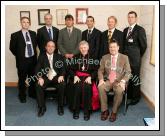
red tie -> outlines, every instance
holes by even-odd
[[[113,70],[111,69],[109,76],[110,83],[113,83],[116,78],[116,70]],[[112,65],[111,66],[112,68],[116,68],[116,60],[115,62],[116,58],[114,55],[112,58]]]

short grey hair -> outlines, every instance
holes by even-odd
[[[47,12],[44,16],[44,20],[46,16],[50,15],[52,18],[52,14],[48,13]]]
[[[79,43],[79,47],[82,45],[87,45],[89,48],[89,45],[87,41],[84,40]]]

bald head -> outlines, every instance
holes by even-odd
[[[55,43],[52,41],[48,41],[45,48],[46,48],[46,52],[49,54],[53,54],[55,50]]]

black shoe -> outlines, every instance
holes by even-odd
[[[21,104],[22,103],[26,103],[26,98],[19,98]]]
[[[39,117],[43,116],[46,111],[46,107],[39,107],[38,110],[38,117]]]
[[[73,115],[73,119],[79,119],[79,112],[74,111]]]
[[[58,106],[58,115],[61,115],[59,116],[64,115],[64,110],[62,106]]]
[[[86,112],[84,112],[84,120],[87,121],[90,119],[90,112],[88,111]]]

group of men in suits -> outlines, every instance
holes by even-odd
[[[145,31],[141,26],[137,25],[137,16],[136,12],[132,11],[128,13],[128,17],[129,27],[125,28],[123,32],[122,32],[116,28],[117,20],[115,16],[110,16],[107,21],[108,29],[102,33],[102,32],[95,28],[95,21],[93,16],[88,16],[86,22],[88,29],[82,32],[79,28],[74,27],[74,20],[73,16],[69,14],[65,16],[65,21],[66,27],[60,30],[53,26],[52,25],[52,14],[46,14],[44,18],[46,25],[41,28],[37,30],[37,34],[33,31],[29,30],[30,22],[29,18],[25,17],[21,17],[21,30],[12,34],[11,35],[10,45],[10,49],[16,59],[16,64],[18,76],[19,99],[21,103],[26,103],[26,78],[34,75],[38,72],[43,68],[49,67],[50,69],[48,74],[51,72],[51,78],[49,75],[44,75],[44,78],[38,78],[35,88],[35,82],[31,81],[28,88],[28,93],[30,97],[35,98],[37,95],[38,109],[38,116],[42,116],[46,110],[44,99],[43,92],[40,92],[49,84],[55,82],[58,86],[59,95],[58,110],[58,114],[62,115],[64,112],[62,104],[62,98],[64,94],[65,85],[64,80],[67,76],[68,72],[68,64],[65,69],[59,68],[60,69],[54,68],[52,64],[59,60],[63,62],[67,59],[72,59],[75,55],[79,53],[78,43],[82,40],[88,41],[89,47],[89,53],[97,59],[101,60],[102,64],[107,59],[109,59],[109,52],[111,55],[114,48],[118,50],[119,50],[120,55],[117,61],[122,60],[122,63],[126,63],[127,61],[127,57],[121,54],[124,54],[128,56],[129,61],[133,76],[138,75],[138,81],[140,81],[140,74],[141,58],[146,50],[147,44],[146,36]],[[128,94],[132,100],[132,104],[136,104],[140,98],[140,85],[135,85],[131,77],[129,83],[128,90]],[[102,85],[105,81],[102,79],[105,67],[100,66],[99,71],[99,79],[101,86],[99,84],[99,93],[104,93],[103,87],[104,88],[108,86]],[[105,98],[104,94],[101,94],[101,102],[103,103],[102,110],[102,115],[101,119],[105,121],[109,113],[107,108],[102,99]],[[116,107],[118,107],[121,100],[121,98],[114,98],[117,103],[115,106],[115,110],[111,116],[115,116],[111,119],[115,121]],[[40,52],[37,63],[37,54],[36,49],[38,45]],[[50,60],[49,55],[51,55],[51,63]],[[116,45],[116,47],[112,48],[113,45]],[[120,81],[125,83],[126,80]],[[128,69],[129,71],[129,67],[125,64]],[[61,56],[57,54],[59,52]]]

